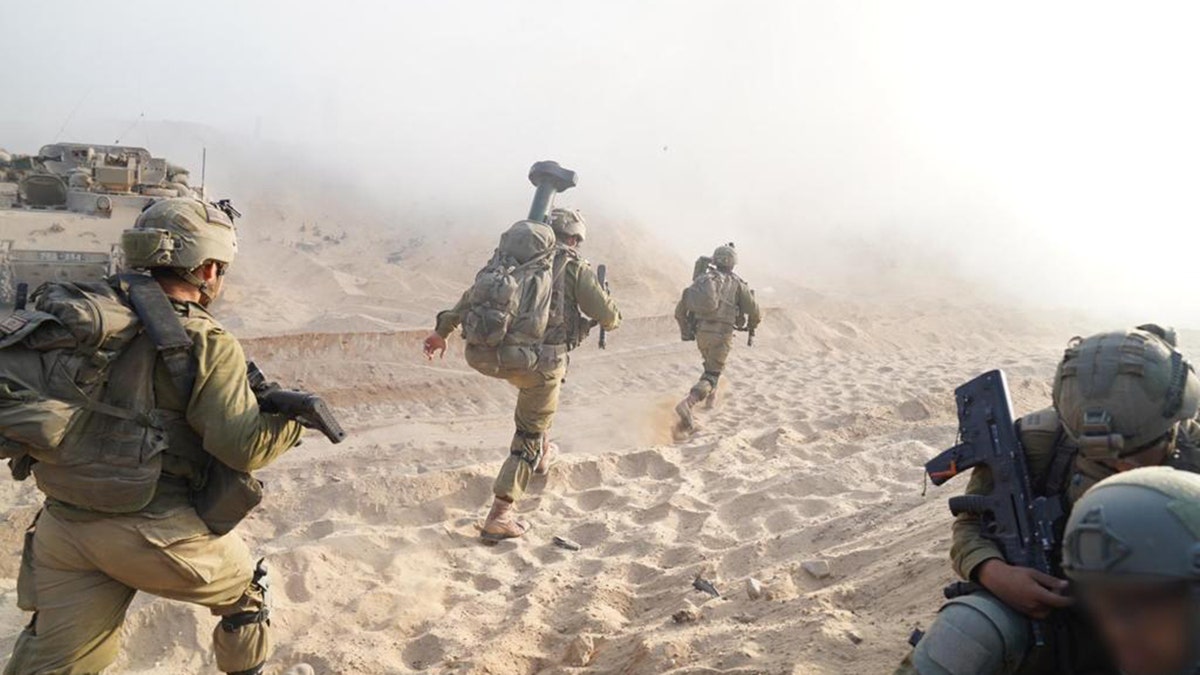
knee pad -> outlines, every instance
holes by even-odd
[[[218,670],[236,675],[259,675],[270,652],[268,595],[269,587],[266,568],[263,560],[259,560],[251,582],[237,606],[241,611],[222,617],[213,634]]]
[[[251,610],[240,612],[223,617],[220,622],[221,629],[227,632],[235,632],[243,626],[262,623],[270,625],[269,599],[268,595],[270,586],[267,569],[265,565],[265,559],[260,559],[257,563],[253,574],[250,586],[243,598],[254,598],[250,603],[258,606],[258,610]]]
[[[709,371],[705,371],[701,378],[702,381],[705,381],[712,385],[712,387],[716,387],[721,376],[720,372]]]
[[[1015,672],[1025,657],[1029,648],[1030,623],[1026,618],[989,593],[976,593],[951,600],[943,606],[931,627],[917,645],[911,657],[920,675],[1005,675]]]
[[[545,434],[541,433],[517,430],[514,436],[511,448],[511,454],[519,457],[531,467],[536,469],[541,460],[545,445],[544,440]]]

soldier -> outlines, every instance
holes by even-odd
[[[239,342],[219,325],[206,309],[221,295],[226,272],[236,253],[236,234],[230,218],[211,205],[188,197],[161,200],[144,211],[121,239],[128,266],[146,269],[152,278],[138,277],[161,299],[166,318],[181,324],[192,344],[182,343],[187,359],[171,359],[146,341],[150,327],[130,343],[127,353],[112,366],[111,383],[119,382],[124,370],[146,372],[148,400],[134,401],[131,410],[153,410],[163,429],[153,439],[162,443],[161,470],[151,474],[148,503],[131,513],[109,513],[88,508],[107,492],[129,489],[120,482],[122,467],[98,461],[78,468],[90,473],[75,476],[72,468],[38,463],[31,469],[47,499],[27,539],[19,581],[19,605],[34,612],[32,620],[18,638],[5,675],[99,673],[116,659],[124,616],[137,591],[205,606],[219,619],[213,633],[217,669],[225,673],[260,674],[270,651],[265,570],[235,533],[218,536],[197,509],[198,495],[223,497],[212,476],[261,469],[298,443],[301,425],[278,415],[262,413],[248,383],[246,361]],[[106,453],[120,440],[93,438],[84,443],[106,443]],[[218,529],[233,527],[225,521]]]
[[[599,282],[593,269],[579,254],[578,249],[586,237],[586,225],[579,211],[554,209],[550,216],[551,237],[558,240],[553,252],[553,287],[549,321],[540,343],[513,349],[522,354],[533,353],[532,363],[507,362],[495,348],[468,344],[466,354],[468,363],[486,374],[506,380],[519,389],[515,415],[516,430],[510,446],[510,453],[494,483],[494,501],[482,527],[481,537],[486,544],[521,536],[530,528],[528,523],[516,519],[512,512],[514,503],[522,496],[532,475],[548,473],[559,449],[547,438],[558,404],[560,388],[568,366],[567,353],[584,340],[593,325],[598,324],[606,330],[616,330],[622,318],[616,304]],[[438,313],[435,330],[424,341],[424,354],[430,359],[436,352],[444,357],[447,337],[463,324],[472,306],[471,290],[467,290],[454,308]],[[546,229],[544,224],[523,221],[515,226],[528,225],[535,235],[537,228]]]
[[[1163,467],[1135,469],[1100,482],[1078,502],[1068,522],[1063,545],[1063,571],[1074,583],[1082,604],[1096,624],[1120,672],[1135,675],[1195,675],[1200,672],[1200,536],[1200,475]]]
[[[695,341],[703,359],[704,372],[687,396],[676,407],[681,431],[691,431],[696,427],[692,410],[697,403],[707,400],[711,404],[732,345],[734,330],[746,330],[753,334],[762,319],[755,297],[748,284],[732,271],[738,262],[735,246],[731,243],[716,249],[711,259],[702,258],[698,261],[692,285],[685,289],[674,314],[684,341]]]
[[[1099,480],[1136,467],[1164,465],[1195,472],[1200,466],[1200,426],[1195,419],[1200,405],[1200,380],[1175,345],[1174,332],[1149,324],[1132,330],[1111,332],[1071,341],[1057,369],[1053,390],[1053,407],[1027,415],[1016,423],[1038,495],[1060,498],[1068,511]],[[952,599],[942,607],[935,621],[898,672],[928,675],[971,675],[1000,673],[1047,674],[1065,672],[1064,665],[1079,673],[1117,673],[1112,661],[1102,649],[1099,637],[1078,611],[1066,580],[1005,562],[998,547],[984,536],[977,517],[961,513],[954,522],[951,556],[957,574],[981,587],[980,591]],[[970,494],[988,494],[992,488],[992,476],[986,467],[975,468],[966,491]],[[1045,646],[1036,648],[1030,637],[1030,619],[1052,619]]]

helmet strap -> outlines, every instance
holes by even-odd
[[[194,270],[177,269],[176,273],[181,279],[197,288],[201,295],[201,306],[207,307],[214,299],[211,294],[211,285],[196,275]]]

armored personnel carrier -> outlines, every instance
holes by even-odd
[[[139,147],[74,143],[57,143],[41,147],[36,155],[16,155],[0,150],[0,305],[12,305],[22,283],[31,289],[47,281],[94,281],[116,271],[121,264],[118,246],[121,232],[131,226],[142,209],[156,198],[179,196],[203,197],[201,189],[190,187],[188,171]]]

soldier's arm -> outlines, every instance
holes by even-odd
[[[963,513],[956,518],[952,527],[952,540],[950,555],[953,567],[960,577],[966,580],[976,580],[973,575],[985,561],[996,558],[1003,559],[1003,554],[997,545],[983,536],[978,515]],[[990,469],[984,465],[973,469],[965,494],[988,494],[994,488]]]
[[[451,309],[442,311],[437,315],[436,322],[435,332],[443,338],[447,338],[458,328],[462,321],[464,315],[469,307],[469,298],[470,290],[464,292],[457,304]]]
[[[761,322],[761,313],[760,308],[754,295],[749,288],[748,284],[742,283],[739,288],[738,297],[739,308],[747,316],[747,330],[755,330]]]
[[[588,317],[597,321],[606,330],[610,331],[618,328],[621,321],[621,315],[615,302],[599,282],[593,269],[588,264],[580,264],[575,289],[575,300],[581,312]]]
[[[252,471],[262,468],[296,445],[303,431],[299,424],[279,415],[262,413],[248,382],[244,352],[234,337],[219,328],[195,335],[195,354],[197,361],[197,377],[187,408],[186,417],[189,424],[202,439],[204,449],[226,465],[241,471]]]

